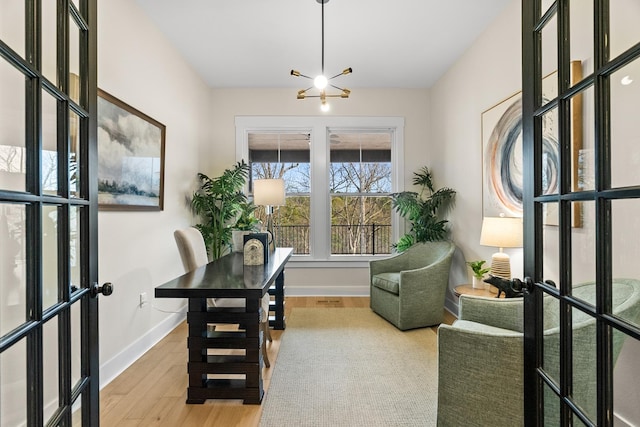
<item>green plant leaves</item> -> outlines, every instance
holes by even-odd
[[[246,196],[242,191],[250,173],[250,166],[243,160],[236,163],[233,168],[227,169],[219,177],[211,178],[204,174],[198,172],[198,178],[200,182],[200,188],[193,194],[191,204],[193,212],[201,218],[202,223],[195,226],[202,234],[209,253],[214,260],[224,255],[231,245],[232,235],[231,231],[235,224],[236,217],[248,202]]]
[[[411,224],[410,231],[401,238],[394,246],[399,253],[418,242],[445,240],[448,232],[447,225],[448,221],[442,218],[452,207],[456,192],[452,189],[446,187],[435,191],[430,170],[425,166],[414,174],[413,183],[422,187],[420,193],[408,191],[391,194],[393,207],[404,220]]]

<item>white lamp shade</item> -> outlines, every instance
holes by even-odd
[[[483,221],[480,240],[480,244],[484,246],[490,246],[502,248],[513,248],[522,247],[523,243],[523,224],[521,218],[505,217],[484,217]]]
[[[285,204],[285,184],[283,179],[256,179],[253,183],[254,204],[260,206],[281,206]]]

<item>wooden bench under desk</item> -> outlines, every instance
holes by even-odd
[[[277,248],[270,256],[268,265],[244,266],[242,253],[232,253],[155,288],[155,296],[159,298],[188,298],[188,369],[189,381],[186,403],[201,404],[207,399],[242,399],[245,404],[260,404],[264,394],[262,378],[263,358],[260,350],[263,337],[260,330],[261,308],[262,297],[268,292],[276,297],[274,303],[275,315],[273,324],[276,329],[285,329],[284,306],[284,267],[294,251],[290,248]],[[245,300],[245,307],[207,307],[206,298],[240,298]],[[223,323],[240,324],[243,329],[236,331],[208,331],[207,324]],[[245,355],[208,355],[208,349],[225,350],[241,349]],[[215,374],[221,378],[209,379],[209,374]],[[244,375],[244,379],[233,379],[239,374]]]

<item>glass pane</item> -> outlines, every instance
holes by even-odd
[[[584,283],[594,283],[596,278],[595,241],[595,202],[591,201],[577,202],[572,204],[574,210],[579,210],[579,215],[581,227],[573,227],[571,235],[572,243],[572,270],[573,286],[576,287]],[[575,295],[593,305],[595,305],[595,294],[589,295]]]
[[[620,424],[625,425],[636,426],[640,425],[640,394],[640,364],[637,363],[640,358],[640,341],[630,337],[625,337],[625,335],[618,331],[614,331],[614,370],[613,377],[614,399],[614,413],[619,420],[625,420],[627,424]]]
[[[72,427],[82,427],[82,399],[86,394],[86,392],[77,398],[72,407]]]
[[[42,253],[43,257],[42,261],[43,265],[42,289],[43,293],[43,311],[58,302],[58,232],[57,228],[58,222],[58,212],[56,206],[46,205],[42,207]]]
[[[613,188],[640,184],[640,153],[637,149],[637,145],[640,138],[640,128],[638,127],[637,112],[640,107],[640,58],[611,74],[610,86],[611,94],[611,184]]]
[[[597,389],[596,384],[597,364],[596,324],[594,318],[575,308],[572,309],[573,333],[572,341],[573,349],[573,392],[572,399],[590,419],[595,419],[597,412]],[[595,298],[595,285],[593,283],[574,288],[574,293],[585,300],[591,300]]]
[[[53,414],[57,409],[59,405],[59,389],[58,385],[59,381],[58,323],[57,316],[44,324],[43,331],[43,412],[45,423]]]
[[[612,275],[614,283],[613,290],[614,313],[616,303],[621,303],[629,297],[635,285],[636,293],[640,277],[640,266],[637,256],[640,250],[640,243],[637,238],[630,238],[630,236],[638,236],[640,232],[640,199],[625,199],[623,200],[615,200],[611,201],[612,231]],[[632,324],[640,325],[640,320],[632,309],[621,311],[617,314]]]
[[[72,305],[70,310],[71,334],[71,386],[75,387],[81,379],[81,302],[77,302]]]
[[[266,178],[281,178],[285,179],[286,205],[277,207],[273,216],[276,244],[280,246],[294,247],[294,254],[310,254],[310,199],[309,195],[311,186],[310,151],[310,133],[252,133],[248,134],[249,150],[249,162],[252,168],[251,180]],[[256,212],[256,216],[261,222],[266,223],[265,209],[259,207]]]
[[[560,400],[559,398],[550,387],[545,384],[543,387],[544,413],[544,426],[551,427],[555,427],[560,426]]]
[[[554,108],[542,116],[543,136],[543,142],[541,163],[542,169],[542,194],[557,194],[559,191],[559,154],[558,113],[557,108]]]
[[[543,78],[557,71],[557,17],[555,16],[546,24],[541,33],[541,50],[542,74]],[[558,96],[557,87],[557,83],[551,86],[553,88],[549,91],[545,92],[544,88],[545,84],[543,82],[543,94],[549,99],[553,99]],[[553,79],[557,80],[557,75],[553,74]]]
[[[42,72],[45,78],[57,86],[58,84],[57,77],[57,21],[57,2],[53,1],[42,1],[42,35],[41,39],[42,47]]]
[[[278,207],[273,215],[277,246],[282,247],[290,247],[294,248],[294,254],[310,254],[310,197],[306,196],[291,196],[286,198],[286,205]],[[256,216],[265,224],[264,209],[258,209]]]
[[[4,94],[0,98],[0,189],[14,191],[26,191],[26,159],[25,142],[26,138],[25,121],[25,76],[7,62],[0,58],[0,93]]]
[[[0,9],[0,39],[18,54],[25,58],[25,8],[26,2],[23,0],[3,0]]]
[[[55,195],[58,194],[58,173],[57,132],[57,100],[46,91],[42,89],[42,185],[42,190],[43,194]]]
[[[575,102],[571,103],[573,123],[572,124],[572,138],[573,148],[572,152],[573,156],[572,161],[572,185],[573,191],[586,191],[595,189],[595,159],[594,155],[595,139],[594,96],[594,90],[592,85],[589,88],[582,92],[582,96],[575,96]]]
[[[543,251],[544,255],[543,264],[543,278],[546,280],[553,280],[559,287],[559,237],[558,230],[559,218],[558,203],[545,203],[543,206],[543,235]]]
[[[543,305],[543,321],[544,333],[543,362],[542,366],[544,370],[558,386],[560,381],[559,372],[560,361],[559,356],[560,352],[559,335],[559,300],[551,296],[545,295]]]
[[[640,28],[637,23],[640,22],[640,3],[635,0],[617,0],[610,2],[609,6],[610,22],[610,59],[614,58],[640,41]]]
[[[77,103],[79,104],[79,98],[80,76],[80,29],[71,15],[69,15],[69,71],[70,75],[69,80],[69,91],[68,95]]]
[[[22,205],[14,205],[1,203],[0,208],[0,257],[0,307],[0,337],[19,326],[25,321],[26,311],[26,244],[25,240],[26,222],[26,208]]]
[[[330,192],[339,193],[351,192],[368,193],[388,193],[392,191],[391,174],[391,133],[330,133]]]
[[[0,426],[5,427],[22,426],[26,426],[27,413],[26,356],[26,341],[24,339],[0,354],[0,411],[2,415],[0,418]]]
[[[250,133],[248,137],[249,145],[249,161],[252,167],[252,180],[264,178],[285,178],[287,194],[298,193],[310,193],[310,135],[306,133]]]
[[[579,427],[586,426],[577,415],[573,414],[572,416],[573,422],[573,426],[575,427]]]
[[[81,241],[81,221],[80,208],[75,206],[69,206],[70,225],[69,231],[70,251],[69,255],[70,269],[70,285],[77,289],[81,289],[81,247],[80,249]]]
[[[593,0],[570,0],[570,51],[573,58],[583,58],[583,75],[588,75],[593,73],[593,43],[594,31]],[[577,83],[577,80],[572,80],[573,83]]]
[[[556,1],[552,0],[542,0],[541,3],[541,16],[544,15],[553,4]]]
[[[69,142],[70,146],[69,149],[69,192],[71,197],[80,197],[80,161],[81,157],[80,152],[81,148],[79,135],[80,125],[80,117],[71,110],[69,113]]]
[[[331,254],[365,254],[390,253],[391,237],[391,198],[385,197],[337,196],[332,196],[331,209]]]

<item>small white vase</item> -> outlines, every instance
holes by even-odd
[[[485,287],[485,285],[482,279],[477,278],[476,276],[472,276],[472,288],[477,289],[484,289]]]

